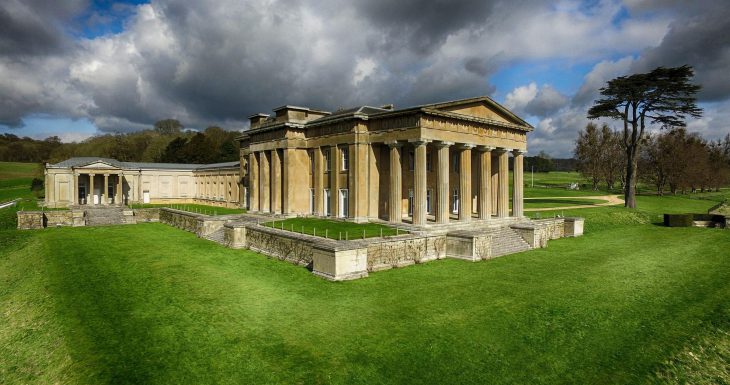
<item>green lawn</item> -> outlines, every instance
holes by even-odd
[[[586,216],[586,234],[582,237],[550,241],[550,247],[476,263],[449,259],[371,274],[367,279],[338,283],[324,281],[303,268],[247,251],[228,249],[159,223],[89,228],[57,228],[34,231],[14,231],[15,209],[0,210],[0,384],[133,384],[224,383],[233,384],[350,383],[569,384],[730,384],[730,230],[659,227],[664,212],[702,212],[730,195],[730,191],[687,196],[638,196],[638,211],[614,206],[541,213]],[[354,223],[329,221],[339,229]]]
[[[135,208],[145,208],[166,207],[180,210],[208,215],[219,215],[238,214],[245,213],[245,209],[228,208],[197,204],[131,204],[130,207]]]
[[[314,218],[292,218],[288,219],[265,223],[265,226],[273,227],[291,231],[333,239],[355,239],[366,238],[384,236],[389,236],[408,233],[406,231],[380,224],[372,223],[364,223],[360,224],[356,223]]]
[[[558,199],[554,198],[540,198],[538,199],[529,199],[524,201],[524,207],[529,209],[530,208],[544,208],[559,207],[583,205],[593,205],[608,202],[605,200],[597,199],[575,198],[562,198]]]
[[[0,209],[1,210],[15,210],[20,209],[31,210],[35,210],[39,208],[37,203],[38,199],[31,190],[31,182],[34,176],[37,176],[39,165],[34,163],[4,162],[0,162],[0,203],[7,202],[19,198],[22,200],[13,208]],[[0,213],[0,222],[5,220],[3,213]]]

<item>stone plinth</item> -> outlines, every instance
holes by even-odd
[[[565,217],[564,220],[564,237],[575,237],[583,235],[584,222],[584,218],[578,217]]]
[[[352,248],[339,242],[336,244],[332,243],[318,244],[312,248],[312,258],[313,262],[312,269],[313,274],[328,280],[337,281],[349,280],[361,278],[368,276],[367,267],[367,248],[357,247]]]

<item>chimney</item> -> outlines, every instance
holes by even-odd
[[[255,128],[261,125],[269,116],[268,114],[259,113],[251,116],[249,116],[250,124],[251,128]]]

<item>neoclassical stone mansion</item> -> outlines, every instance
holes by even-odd
[[[395,223],[407,222],[415,226],[445,225],[450,222],[488,221],[493,218],[523,217],[523,156],[526,151],[526,137],[533,127],[487,96],[398,109],[390,105],[379,107],[364,106],[332,113],[308,108],[286,105],[273,110],[275,115],[257,114],[250,117],[251,128],[239,136],[243,169],[244,203],[250,212],[288,216],[307,215],[343,218],[359,222],[380,219]],[[508,158],[514,156],[512,211],[510,205]]]

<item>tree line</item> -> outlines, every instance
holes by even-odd
[[[668,192],[673,194],[717,189],[730,184],[730,133],[723,139],[715,141],[708,141],[696,133],[688,133],[684,127],[677,127],[646,135],[640,140],[640,149],[638,153],[636,173],[638,180],[653,187],[658,195]],[[609,190],[619,187],[623,192],[627,183],[626,165],[627,158],[621,132],[612,130],[605,124],[599,128],[593,123],[589,123],[584,130],[579,132],[574,151],[577,162],[577,169],[582,175],[591,180],[593,189],[597,190],[600,183],[605,183]]]
[[[121,161],[183,163],[204,164],[239,160],[239,147],[235,138],[241,133],[234,131],[228,131],[216,126],[211,126],[202,131],[186,130],[180,122],[174,119],[167,119],[156,122],[150,129],[124,134],[107,134],[93,136],[80,142],[62,143],[58,137],[54,136],[41,140],[18,136],[8,133],[0,135],[0,161],[31,162],[57,162],[73,157],[87,156],[113,158]]]

